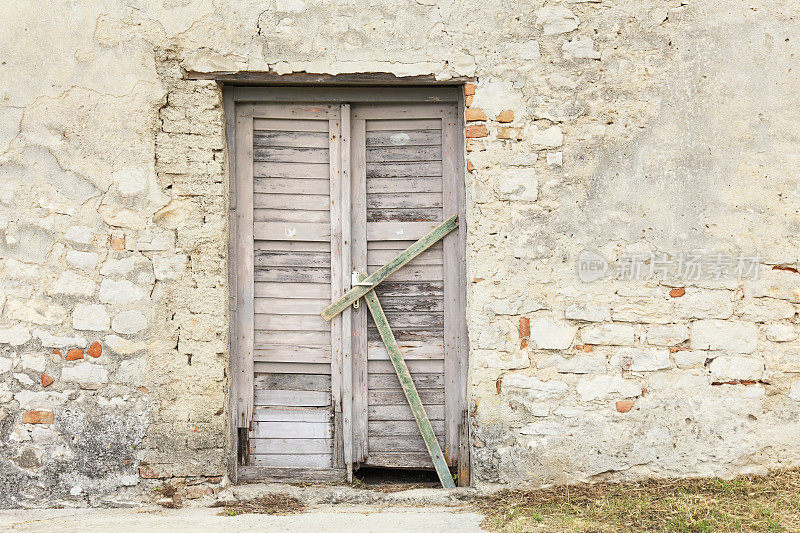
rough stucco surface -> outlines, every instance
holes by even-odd
[[[474,2],[380,2],[367,9],[362,2],[246,1],[6,2],[0,15],[4,38],[0,46],[0,435],[0,505],[49,504],[63,500],[98,502],[138,494],[144,478],[173,477],[203,480],[224,474],[227,458],[227,183],[221,91],[215,82],[187,80],[183,71],[387,72],[399,75],[476,76],[478,85],[470,107],[484,110],[488,135],[468,141],[468,278],[473,470],[474,482],[527,484],[651,476],[730,474],[800,464],[800,345],[797,340],[800,275],[784,268],[798,262],[799,80],[797,6],[789,2],[648,1]],[[758,281],[598,281],[585,285],[576,276],[576,258],[585,249],[596,250],[611,261],[632,253],[677,253],[697,249],[762,258]],[[44,419],[24,424],[23,414],[34,410]],[[500,124],[494,117],[513,110],[513,122]],[[82,357],[66,361],[69,350],[85,350]],[[686,287],[682,297],[668,295],[675,287]],[[55,381],[44,388],[43,372]]]

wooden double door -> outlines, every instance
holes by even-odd
[[[347,291],[359,274],[370,274],[463,207],[463,144],[458,89],[241,89],[233,90],[234,130],[234,234],[232,283],[235,287],[232,334],[234,359],[233,394],[241,470],[251,477],[291,477],[292,470],[306,479],[338,477],[352,467],[432,468],[432,463],[366,305],[352,306],[328,323],[321,318],[320,311]],[[464,223],[460,227],[375,288],[406,360],[448,463],[466,469],[464,310]]]

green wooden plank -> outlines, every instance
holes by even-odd
[[[409,247],[374,273],[363,280],[371,285],[353,287],[338,300],[323,310],[320,315],[328,321],[367,293],[397,270],[409,262],[415,257],[430,247],[459,226],[457,215],[453,216]]]
[[[431,425],[405,362],[374,290],[369,290],[365,296],[368,307],[387,350],[400,382],[401,386],[415,419],[432,460],[438,476],[444,488],[456,488],[453,479]]]

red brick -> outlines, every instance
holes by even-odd
[[[470,107],[472,105],[474,98],[474,96],[470,95],[471,96],[466,96],[465,101],[465,105],[466,107]]]
[[[149,393],[149,391],[146,386],[141,386],[136,388],[136,390],[140,392],[145,394]]]
[[[47,387],[53,383],[54,379],[47,374],[46,373],[42,373],[41,378],[42,385],[43,387]]]
[[[87,351],[88,355],[94,358],[99,358],[102,354],[102,347],[100,343],[98,342],[94,342]]]
[[[466,127],[466,138],[480,138],[488,136],[488,130],[486,126],[482,124],[477,125],[471,125]]]
[[[62,356],[62,352],[60,350],[56,349],[54,349],[53,352],[54,355]]]
[[[470,96],[475,94],[476,89],[476,85],[471,83],[468,83],[464,85],[464,92],[465,96]]]
[[[72,349],[70,350],[69,350],[66,356],[66,361],[71,361],[81,359],[83,359],[83,350],[81,349]]]
[[[672,289],[669,293],[671,297],[676,298],[681,297],[685,295],[685,288],[681,287],[680,288],[676,288]]]
[[[28,411],[23,414],[23,423],[30,424],[53,424],[54,420],[54,414],[49,411]]]
[[[508,123],[513,122],[514,118],[514,113],[510,110],[505,110],[497,115],[497,121],[501,123]]]
[[[482,121],[486,121],[487,117],[485,113],[480,109],[476,108],[472,108],[470,109],[466,109],[465,114],[465,118],[467,122]]]
[[[520,317],[519,322],[518,329],[519,337],[522,339],[529,338],[531,333],[530,328],[530,319],[527,317]]]
[[[616,410],[620,413],[627,413],[631,410],[634,405],[634,400],[620,400],[616,402]]]
[[[472,162],[468,160],[467,159],[466,167],[468,172],[472,172],[474,170],[474,166]]]
[[[125,247],[125,237],[112,237],[110,240],[110,245],[113,251],[122,251]]]
[[[527,348],[528,344],[527,340],[526,339],[522,339],[520,343],[520,349],[524,349]]]

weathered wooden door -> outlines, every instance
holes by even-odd
[[[354,275],[371,273],[462,207],[463,158],[459,111],[456,88],[427,91],[263,89],[240,88],[233,91],[235,119],[235,244],[231,284],[236,288],[232,331],[235,423],[238,430],[240,472],[251,478],[282,477],[321,479],[341,476],[349,466],[431,468],[432,463],[365,304],[347,310],[329,323],[320,318],[319,311],[350,288]],[[397,272],[376,288],[449,464],[465,466],[464,386],[463,257],[463,226]]]

